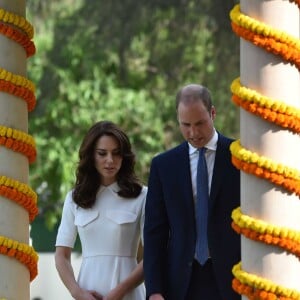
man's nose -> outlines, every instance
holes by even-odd
[[[189,131],[190,137],[194,137],[196,134],[196,128],[192,126],[189,128]]]

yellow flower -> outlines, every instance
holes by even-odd
[[[267,279],[265,279],[254,274],[248,273],[242,270],[241,267],[241,262],[240,262],[234,266],[232,270],[233,275],[242,283],[255,288],[266,291],[271,292],[279,296],[288,297],[289,297],[296,300],[300,298],[300,294],[297,290],[293,289],[290,289],[277,284]]]
[[[2,8],[0,10],[0,21],[7,23],[9,23],[17,27],[25,32],[31,40],[33,38],[34,32],[33,26],[23,17],[13,13],[7,11]]]
[[[270,26],[256,20],[245,15],[240,12],[240,4],[236,4],[230,13],[230,17],[232,21],[240,26],[250,30],[258,34],[259,34],[263,35],[267,37],[271,37],[283,43],[288,44],[292,47],[295,47],[300,49],[300,43],[299,39],[288,34],[283,31],[273,28]]]
[[[233,81],[231,85],[231,92],[246,101],[257,103],[259,106],[268,108],[278,112],[293,116],[300,118],[300,109],[296,107],[287,105],[281,100],[277,99],[273,99],[262,95],[255,91],[245,87],[242,87],[240,82],[240,78],[239,77],[234,80]]]
[[[263,156],[259,156],[257,153],[247,150],[241,146],[240,141],[241,140],[236,140],[231,144],[230,149],[232,155],[248,163],[254,163],[258,165],[260,167],[268,170],[272,172],[272,173],[276,173],[284,175],[289,178],[296,179],[294,180],[299,180],[300,178],[300,174],[299,170],[275,162],[270,159]]]

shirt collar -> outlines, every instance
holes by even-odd
[[[214,128],[214,133],[212,137],[209,142],[205,145],[206,148],[213,151],[216,151],[218,138],[218,135],[215,129]],[[192,154],[198,151],[198,149],[194,147],[189,143],[188,142],[189,148],[189,154]]]
[[[100,192],[101,192],[106,189],[109,189],[116,193],[120,190],[119,186],[117,182],[115,182],[107,186],[101,185],[100,188]]]

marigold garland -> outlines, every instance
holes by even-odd
[[[300,118],[300,109],[294,106],[287,105],[286,103],[278,99],[273,99],[269,97],[262,95],[256,91],[241,85],[240,78],[241,77],[239,77],[234,80],[233,81],[231,85],[231,91],[238,96],[246,101],[257,103],[259,106],[264,107],[277,112],[280,113],[296,117],[296,118]]]
[[[32,281],[37,275],[37,269],[38,255],[34,250],[34,248],[24,243],[21,243],[17,241],[4,236],[0,236],[0,254],[6,255],[8,256],[16,259],[23,264],[29,269],[30,275],[30,281]]]
[[[232,162],[235,167],[245,172],[270,181],[271,182],[276,185],[281,186],[291,193],[294,193],[299,196],[300,194],[300,181],[296,179],[290,178],[286,178],[284,175],[273,172],[258,166],[256,163],[250,163],[243,161],[240,159],[234,156],[233,152],[232,155]]]
[[[29,80],[25,77],[20,75],[14,74],[0,67],[0,79],[10,82],[15,85],[23,87],[33,92],[35,92],[35,87],[32,81]]]
[[[241,5],[237,4],[230,13],[231,21],[232,19],[232,28],[235,33],[241,37],[251,42],[257,46],[264,48],[267,51],[271,52],[276,55],[280,55],[283,59],[296,65],[299,70],[300,67],[300,59],[299,55],[300,51],[300,43],[299,39],[287,34],[283,31],[272,28],[272,27],[260,22],[253,19],[248,16],[244,15],[240,12],[240,6]]]
[[[35,109],[36,102],[36,98],[34,92],[24,87],[20,86],[18,86],[8,81],[6,81],[2,79],[0,79],[0,91],[2,91],[8,93],[17,97],[21,98],[27,102],[27,108],[29,112],[33,111],[34,107]]]
[[[235,104],[240,106],[247,111],[254,114],[259,116],[263,119],[276,124],[282,127],[298,133],[300,132],[300,109],[292,106],[286,105],[284,102],[264,96],[255,91],[240,85],[240,78],[236,78],[231,84],[232,100]]]
[[[261,220],[257,220],[246,215],[241,213],[241,208],[239,207],[232,211],[232,217],[233,221],[232,226],[237,233],[242,234],[248,238],[253,240],[262,242],[283,248],[283,249],[293,253],[300,258],[300,231],[290,229],[285,227],[279,226],[273,224],[269,224]]]
[[[2,185],[13,188],[33,199],[34,203],[38,202],[37,201],[37,196],[36,194],[28,185],[14,179],[10,178],[6,176],[0,176],[0,185]]]
[[[4,146],[12,150],[20,153],[23,154],[28,157],[29,163],[31,163],[35,161],[36,157],[36,151],[34,147],[23,142],[12,138],[8,138],[0,136],[0,145]]]
[[[19,130],[14,129],[9,127],[3,126],[0,125],[0,136],[6,136],[6,137],[15,139],[25,143],[32,146],[33,147],[35,147],[35,142],[32,136],[25,133]]]
[[[295,65],[300,71],[300,40],[282,31],[278,30],[244,15],[240,11],[240,5],[238,4],[231,10],[230,14],[232,29],[236,34],[242,38],[267,51],[280,56],[286,61]],[[278,100],[265,97],[254,91],[241,86],[239,79],[234,81],[231,87],[233,95],[232,99],[234,103],[240,106],[247,111],[256,115],[267,121],[272,122],[282,127],[298,133],[300,132],[300,116],[299,109],[294,107],[289,106]],[[231,144],[232,162],[237,168],[261,178],[266,179],[275,184],[283,187],[292,193],[300,194],[300,185],[299,172],[295,169],[275,163],[271,160],[264,157],[260,157],[256,154],[242,148],[239,140]],[[300,257],[300,242],[299,240],[300,232],[293,230],[269,224],[242,214],[239,207],[232,214],[233,221],[232,226],[237,233],[242,234],[247,238],[280,247]],[[288,289],[284,287],[277,285],[270,281],[252,274],[249,274],[241,270],[241,262],[233,268],[234,277],[232,284],[233,289],[238,293],[246,296],[251,300],[291,300],[300,299],[300,293],[296,290]],[[296,3],[300,9],[300,0],[289,0],[289,2]]]
[[[37,200],[37,196],[35,192],[27,185],[11,178],[4,176],[0,176],[0,195],[5,197],[15,202],[20,205],[28,211],[29,215],[29,221],[32,222],[38,213]]]
[[[263,48],[267,51],[280,56],[286,61],[294,64],[300,70],[300,59],[299,57],[300,47],[295,47],[294,45],[290,45],[279,41],[271,37],[267,37],[257,34],[256,34],[249,30],[239,26],[232,22],[232,30],[239,36],[251,42],[255,45],[259,47]]]
[[[258,167],[268,170],[273,173],[276,173],[285,177],[285,178],[289,178],[294,179],[298,181],[300,181],[300,172],[298,169],[289,167],[285,165],[276,162],[264,156],[260,156],[254,152],[252,152],[242,147],[239,139],[235,141],[230,145],[230,147],[231,153],[237,158],[243,161],[251,164],[252,163],[257,164]]]
[[[272,292],[268,292],[264,290],[251,287],[246,284],[241,283],[238,279],[234,278],[232,282],[232,286],[234,291],[241,295],[245,295],[251,300],[256,300],[260,299],[265,300],[293,300],[296,298],[292,298],[283,296],[279,296],[275,294]]]
[[[288,115],[276,112],[267,108],[264,108],[255,103],[246,101],[238,96],[233,94],[232,97],[232,101],[237,105],[241,107],[245,110],[260,117],[265,120],[278,125],[282,127],[282,128],[289,129],[295,133],[299,133],[300,131],[300,118],[298,118]]]
[[[9,25],[3,24],[5,23],[0,23],[0,33],[13,40],[19,44],[23,47],[26,53],[27,57],[30,57],[35,54],[36,49],[34,44],[33,41],[30,40],[29,37],[18,30]]]
[[[23,132],[9,127],[3,126],[0,125],[0,145],[2,145],[8,148],[21,153],[27,156],[30,163],[34,162],[36,158],[36,151],[35,142],[32,136],[29,135]]]
[[[269,234],[261,234],[253,230],[239,227],[238,225],[233,222],[232,224],[232,228],[239,234],[241,234],[250,239],[270,245],[277,246],[299,257],[300,257],[300,243],[291,239],[280,237],[275,237]]]
[[[24,17],[5,10],[2,8],[0,8],[0,21],[4,22],[5,23],[11,24],[17,27],[23,31],[28,35],[29,39],[32,39],[34,35],[34,29],[30,22],[27,21]]]
[[[241,13],[240,8],[240,4],[236,4],[230,13],[231,20],[236,24],[246,29],[263,36],[273,38],[281,43],[286,44],[290,47],[295,47],[300,50],[300,43],[299,39],[281,30],[276,29]]]
[[[35,54],[36,48],[32,40],[34,33],[33,26],[23,17],[0,8],[0,33],[10,39],[19,44],[25,51],[27,58]],[[38,212],[37,203],[37,196],[33,190],[27,185],[16,180],[4,176],[0,176],[0,195],[5,197],[15,202],[25,208],[28,211],[30,223],[34,219]],[[25,77],[17,74],[14,74],[0,67],[0,91],[9,93],[26,101],[29,112],[33,110],[36,103],[35,94],[35,87],[33,83]],[[16,259],[27,267],[30,272],[30,282],[38,275],[37,266],[38,256],[32,247],[26,244],[16,241],[4,236],[0,236],[0,253]],[[0,145],[4,146],[27,156],[30,163],[34,161],[36,157],[36,152],[35,143],[32,137],[24,132],[0,125]],[[0,297],[0,300],[8,300],[4,297]]]
[[[263,292],[262,291],[276,295],[277,298],[272,298],[277,300],[279,296],[280,297],[287,297],[278,299],[286,299],[300,300],[300,292],[294,289],[290,289],[280,285],[278,285],[269,280],[265,279],[254,274],[248,273],[242,270],[241,266],[241,262],[234,266],[232,271],[236,279],[240,281],[242,284],[247,286],[256,290],[260,290],[259,294]],[[258,298],[249,298],[252,299],[269,299],[267,298],[261,298],[261,296]],[[251,292],[250,288],[247,292]]]

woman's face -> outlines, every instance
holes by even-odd
[[[117,140],[112,136],[105,135],[100,137],[96,143],[94,153],[94,157],[95,167],[97,170],[101,177],[101,183],[106,186],[111,184],[116,181],[117,175],[121,167],[123,158],[120,153],[120,148]]]

